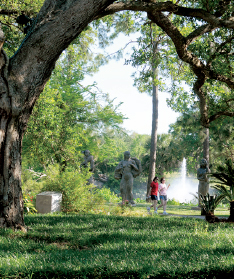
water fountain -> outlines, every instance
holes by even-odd
[[[186,160],[187,159],[183,158],[181,170],[181,174],[182,186],[182,191],[184,192],[186,188],[185,189],[186,185],[186,170],[187,172],[186,167]]]
[[[171,199],[175,198],[174,199],[182,203],[183,202],[188,202],[194,199],[194,197],[189,193],[196,193],[197,189],[197,184],[190,179],[187,178],[186,160],[184,157],[183,159],[180,172],[180,177],[169,182],[171,185],[171,186],[168,190],[168,198]]]

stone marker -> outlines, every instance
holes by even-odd
[[[58,192],[54,192],[48,191],[47,192],[43,192],[37,195],[36,198],[36,208],[39,214],[40,213],[46,213],[57,212],[61,211],[62,194]]]

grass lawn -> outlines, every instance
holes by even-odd
[[[104,213],[108,213],[120,214],[124,216],[138,216],[144,217],[148,216],[146,208],[150,205],[152,205],[149,203],[140,203],[135,207],[129,208],[131,209],[126,208],[125,212],[121,212],[120,206],[119,208],[114,205],[109,205],[104,206],[104,211]],[[177,215],[195,215],[200,216],[201,214],[200,210],[191,210],[193,209],[191,208],[196,206],[180,205],[167,205],[167,213]],[[215,215],[219,217],[228,217],[229,215],[229,208],[225,207],[218,207],[215,211]],[[159,216],[160,215],[164,212],[163,211],[162,207],[158,209]],[[153,213],[153,208],[151,208],[151,213]],[[100,213],[103,209],[103,208],[100,208]]]
[[[119,214],[119,207],[111,205],[106,206],[100,214],[90,214],[80,215],[72,214],[66,215],[62,214],[52,215],[31,215],[25,217],[25,221],[29,229],[27,233],[5,229],[0,229],[0,278],[141,278],[210,278],[214,279],[221,278],[234,278],[234,224],[230,223],[210,224],[202,220],[194,218],[182,218],[175,216],[147,215],[145,205],[143,204],[131,209],[126,209],[123,213],[127,216],[120,216],[114,215],[114,211]],[[168,212],[175,214],[182,213],[186,216],[190,211],[190,207],[168,206]],[[228,211],[218,210],[222,214]]]

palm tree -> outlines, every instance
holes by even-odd
[[[230,215],[228,219],[230,221],[234,221],[234,167],[233,162],[229,159],[227,159],[224,166],[221,166],[221,165],[217,167],[217,171],[218,172],[209,174],[217,180],[214,181],[216,184],[218,179],[218,184],[212,185],[211,187],[216,189],[219,191],[220,195],[221,196],[230,202]]]
[[[189,193],[192,194],[198,201],[199,199],[201,204],[202,210],[203,208],[201,215],[213,215],[216,208],[222,200],[223,199],[226,197],[222,195],[222,194],[218,196],[214,195],[215,196],[211,196],[208,192],[205,196],[201,195],[200,196],[200,200],[199,198],[199,196],[193,193]]]

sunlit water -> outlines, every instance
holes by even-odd
[[[181,170],[181,177],[182,187],[182,191],[185,192],[186,190],[186,160],[184,157],[183,160]]]
[[[170,182],[170,186],[167,192],[168,196],[168,199],[174,199],[182,203],[183,202],[188,202],[194,200],[194,196],[190,194],[192,193],[196,194],[198,187],[198,182],[196,182],[196,179],[188,178],[187,176],[186,163],[186,159],[184,158],[181,166],[180,177],[177,178],[171,181]]]

